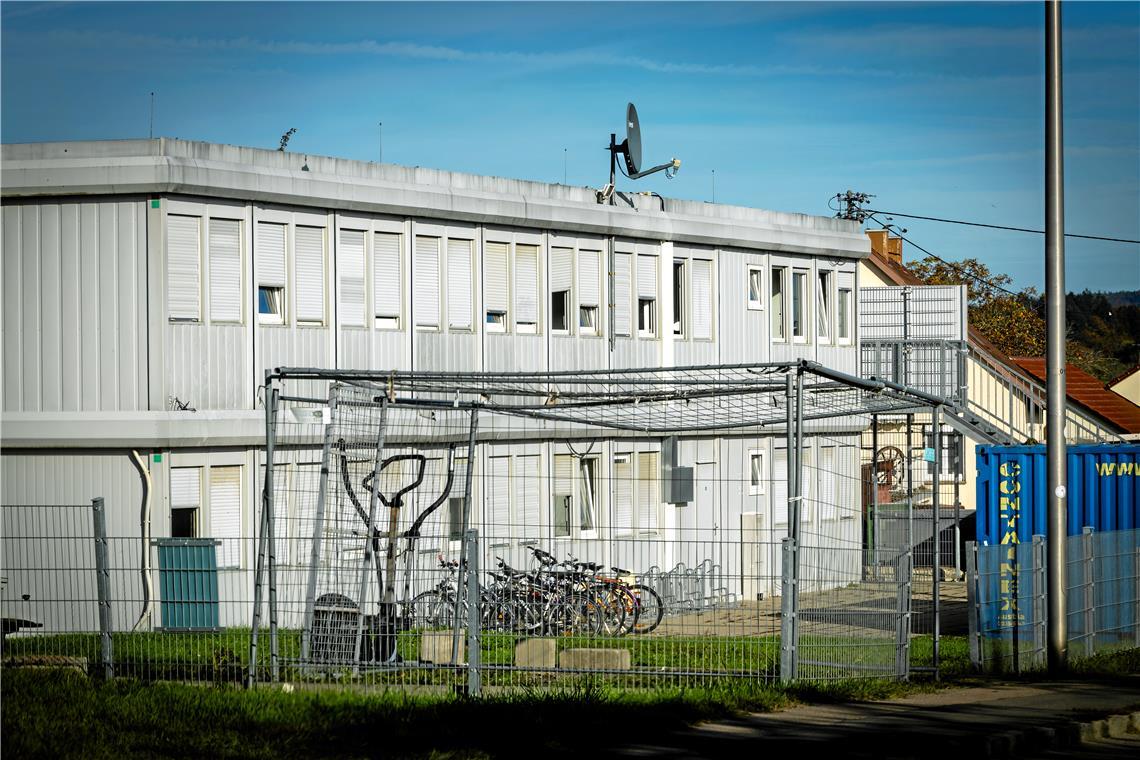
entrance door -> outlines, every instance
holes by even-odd
[[[765,571],[766,545],[763,541],[764,516],[759,513],[744,513],[741,517],[741,535],[742,539],[741,552],[743,600],[755,600],[768,591],[768,579]]]

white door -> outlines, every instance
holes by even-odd
[[[755,600],[768,591],[768,581],[765,570],[766,546],[763,542],[764,515],[758,513],[744,513],[741,517],[741,556],[743,595],[743,600]]]

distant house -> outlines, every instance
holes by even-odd
[[[1129,400],[1134,405],[1140,405],[1140,364],[1137,364],[1107,383],[1107,388]]]
[[[912,373],[907,379],[920,388],[931,381],[942,384],[930,391],[960,392],[959,407],[967,413],[960,418],[947,416],[943,439],[948,455],[944,460],[941,504],[959,504],[964,511],[975,508],[975,480],[974,451],[977,444],[1044,442],[1046,391],[1042,372],[1035,372],[1036,360],[1009,358],[965,319],[964,291],[956,308],[962,312],[962,321],[947,308],[926,308],[927,313],[943,313],[943,326],[965,328],[956,336],[944,331],[944,344],[959,338],[962,364],[954,367],[947,361],[947,377],[938,377],[918,363],[931,352],[919,348],[926,338],[913,325],[909,334],[898,331],[891,337],[899,343],[899,353],[908,357],[893,366]],[[928,286],[904,265],[901,240],[882,230],[868,232],[873,254],[859,262],[861,347],[864,374],[884,375],[881,348],[877,363],[867,335],[884,335],[886,319],[872,309],[872,291],[881,288],[907,292],[910,303],[921,304],[936,296],[946,303],[947,286]],[[1128,402],[1070,364],[1066,437],[1071,442],[1113,441],[1140,431],[1140,408],[1132,416],[1125,407]],[[928,415],[914,420],[908,460],[917,504],[930,502],[930,478],[921,451],[931,445]],[[881,425],[878,445],[868,442],[870,435],[864,435],[865,461],[870,462],[873,447],[880,471],[907,446],[896,420],[895,429]]]
[[[1126,438],[1140,438],[1140,406],[1091,375],[1069,363],[1065,369],[1067,395],[1071,403],[1118,427],[1122,436]],[[1046,376],[1046,361],[1044,357],[1018,357],[1013,360],[1023,369],[1044,384]]]

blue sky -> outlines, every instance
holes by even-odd
[[[3,142],[142,137],[148,132],[149,92],[157,92],[155,135],[275,148],[282,132],[297,127],[290,150],[368,160],[379,159],[378,122],[382,121],[384,161],[553,182],[568,183],[598,187],[606,181],[608,134],[620,130],[626,101],[636,102],[642,119],[646,164],[680,157],[684,167],[671,182],[660,175],[618,187],[653,190],[671,197],[712,200],[724,203],[828,215],[828,197],[850,188],[872,193],[879,209],[1043,229],[1043,9],[1041,3],[597,3],[344,3],[4,3],[0,11]],[[1064,7],[1066,231],[1140,239],[1140,3],[1068,3]],[[1043,286],[1043,237],[899,219],[912,240],[945,258],[977,257],[1021,286]],[[1140,246],[1069,239],[1066,281],[1069,289],[1140,289]]]

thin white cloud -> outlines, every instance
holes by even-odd
[[[938,53],[954,50],[1029,48],[1043,48],[1044,27],[943,26],[939,25],[900,24],[874,26],[862,29],[838,30],[833,29],[800,31],[786,35],[784,39],[795,44],[815,48],[825,47],[831,51],[905,53],[911,54]],[[1100,49],[1108,53],[1120,43],[1133,43],[1140,35],[1140,28],[1134,26],[1106,25],[1105,26],[1065,29],[1064,36],[1066,45],[1076,45],[1091,49]]]

